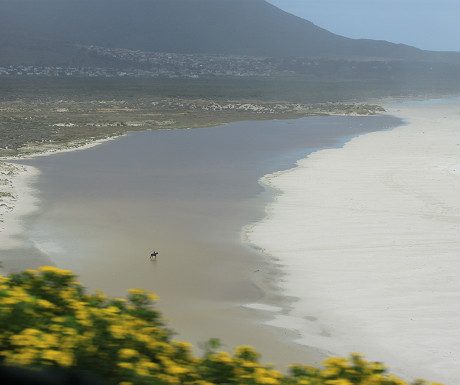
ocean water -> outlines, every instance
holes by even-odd
[[[263,310],[242,305],[262,301],[278,306],[285,300],[275,291],[277,273],[264,256],[241,241],[241,228],[263,217],[266,204],[273,196],[257,183],[263,175],[293,167],[296,161],[321,148],[339,147],[351,137],[371,131],[386,130],[401,124],[401,120],[388,116],[371,117],[314,117],[282,121],[239,122],[217,127],[188,130],[164,130],[132,133],[90,149],[47,156],[20,162],[36,166],[42,172],[35,185],[41,203],[38,211],[26,218],[26,236],[35,253],[43,254],[59,267],[73,270],[79,277],[79,281],[90,290],[100,289],[112,296],[123,296],[128,288],[142,288],[153,291],[160,296],[159,307],[180,339],[197,344],[213,337],[220,338],[227,347],[250,343],[261,351],[265,359],[283,364],[311,361],[311,356],[305,348],[289,342],[294,337],[262,325],[268,316]],[[150,261],[148,257],[153,250],[160,252],[157,261]]]

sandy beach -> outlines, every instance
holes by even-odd
[[[21,217],[34,211],[37,202],[33,195],[33,192],[30,186],[31,181],[40,173],[36,168],[28,166],[11,164],[0,161],[0,250],[10,249],[18,246],[20,241],[17,237],[22,233],[22,229],[20,221]]]
[[[265,309],[273,312],[274,318],[269,324],[296,332],[299,343],[329,351],[331,355],[345,356],[352,352],[360,352],[372,360],[384,362],[393,373],[410,380],[418,378],[454,385],[460,382],[460,104],[458,98],[425,102],[408,102],[385,105],[387,112],[403,119],[408,123],[393,130],[366,134],[353,139],[341,149],[319,151],[298,162],[298,168],[265,176],[260,182],[280,191],[273,204],[268,205],[266,219],[246,228],[245,235],[250,243],[262,249],[280,269],[282,275],[278,284],[285,295],[294,298],[289,309]]]
[[[192,343],[198,350],[201,343],[213,337],[220,339],[227,351],[238,345],[252,345],[262,353],[264,362],[275,362],[280,369],[293,362],[317,364],[325,357],[318,350],[294,343],[290,332],[263,324],[272,317],[270,313],[242,305],[262,300],[278,305],[279,295],[271,289],[272,267],[264,256],[240,240],[241,228],[247,224],[263,218],[265,206],[272,195],[264,192],[257,180],[265,174],[294,167],[297,160],[320,148],[340,147],[349,137],[397,126],[401,123],[400,119],[384,116],[332,116],[284,120],[237,122],[224,126],[191,130],[163,130],[132,133],[90,149],[18,161],[41,171],[33,180],[31,193],[40,201],[36,212],[19,219],[23,232],[14,238],[20,245],[0,252],[5,272],[22,270],[50,264],[73,271],[88,291],[101,290],[111,296],[124,296],[127,289],[138,287],[155,292],[161,298],[157,306],[168,320],[168,325],[178,333],[177,339]],[[148,257],[153,249],[160,252],[159,260],[153,263]],[[19,191],[18,203],[23,197],[25,191]]]
[[[389,365],[394,373],[409,379],[420,377],[453,385],[458,382],[460,273],[459,220],[459,101],[452,101],[402,103],[385,106],[389,114],[405,119],[409,124],[392,130],[358,136],[340,149],[319,151],[300,161],[295,169],[268,175],[260,181],[280,191],[275,202],[268,207],[266,220],[246,227],[243,237],[270,256],[270,262],[282,273],[274,292],[242,307],[235,298],[231,300],[232,313],[222,312],[220,325],[209,324],[198,339],[225,335],[235,345],[249,343],[264,351],[272,351],[273,340],[286,362],[305,362],[305,352],[309,352],[313,362],[326,351],[331,355],[347,356],[352,350]],[[30,184],[38,175],[37,168],[0,162],[1,179],[0,226],[0,250],[16,249],[27,248],[27,240],[21,237],[24,216],[34,212],[38,203]],[[152,277],[161,278],[170,263],[173,271],[176,261],[164,261],[153,269],[142,259],[135,262],[141,269],[126,275],[127,285],[134,280],[139,281],[139,271],[143,271],[145,288],[157,290],[148,286]],[[17,252],[7,260],[8,270],[19,270],[52,263],[41,256],[19,258]],[[254,325],[248,342],[247,325],[260,312],[262,320],[272,319],[262,326]],[[126,260],[125,246],[120,247],[119,269],[127,272],[125,264],[134,264],[133,260]],[[63,268],[77,269],[85,264],[62,257]],[[300,349],[279,344],[277,338],[295,339]],[[175,303],[164,292],[160,308],[166,307]],[[264,354],[264,358],[281,363],[279,359]],[[258,271],[242,262],[240,268]],[[176,321],[178,332],[187,327]],[[100,283],[96,265],[94,281]],[[278,281],[270,276],[271,286]],[[86,279],[91,285],[92,273]]]

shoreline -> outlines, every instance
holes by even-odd
[[[21,218],[32,213],[37,210],[37,199],[34,198],[34,192],[30,185],[30,181],[40,174],[39,170],[31,166],[19,164],[15,162],[21,160],[30,159],[52,155],[89,149],[104,143],[118,138],[127,134],[127,132],[122,134],[99,139],[90,139],[74,141],[64,145],[44,145],[33,148],[29,148],[27,153],[11,156],[0,156],[0,197],[0,250],[7,250],[20,246],[21,242],[19,238],[22,232],[21,222]],[[361,116],[356,114],[337,114],[331,113],[330,116]],[[0,273],[7,273],[6,269],[0,265]],[[175,130],[178,128],[163,128],[159,130]],[[225,123],[221,125],[226,125],[230,123]],[[188,130],[192,128],[184,128]],[[365,114],[363,116],[369,116]]]
[[[98,139],[93,141],[75,142],[63,147],[42,148],[36,152],[26,155],[7,157],[0,157],[0,251],[22,248],[26,246],[21,238],[23,231],[22,218],[35,212],[38,208],[38,198],[35,197],[35,190],[31,187],[32,181],[40,175],[40,171],[33,166],[14,163],[10,162],[26,159],[29,159],[62,153],[85,150],[97,146],[120,136],[115,136],[102,139]],[[0,264],[0,274],[4,275],[9,273],[5,267]],[[24,269],[28,267],[24,265]]]
[[[258,312],[263,311],[265,320],[266,319],[280,310],[276,307],[259,306],[261,304],[243,304],[241,305],[247,309],[253,309],[251,311]],[[287,333],[279,329],[278,334],[283,334],[291,341],[296,339],[296,336],[299,336],[299,332],[296,328],[292,328]],[[276,292],[271,292],[275,295],[271,299],[274,303],[272,304],[279,303],[282,296],[285,301],[287,299],[283,296],[283,292],[278,291]],[[25,190],[21,187],[19,187],[19,201],[20,201],[24,191],[28,194],[33,196],[33,192],[31,189]],[[276,279],[273,274],[280,274],[273,271],[279,267],[277,266],[270,266],[269,270],[270,277],[274,277]],[[312,351],[315,355],[322,355],[323,349],[307,348]],[[88,147],[79,147],[77,148],[73,148],[60,150],[59,152],[72,151],[83,149]],[[308,320],[311,327],[313,328],[317,327],[315,322],[312,317],[310,320]],[[94,146],[100,143],[91,142],[86,146]],[[276,290],[276,287],[272,287],[274,284],[274,282],[270,282],[270,289]],[[2,240],[1,244],[3,245],[3,232],[0,232],[0,239]],[[295,302],[289,302],[289,308],[295,306]],[[24,212],[20,213],[15,211],[20,216],[27,214]],[[102,142],[113,139],[112,138],[100,141]],[[48,154],[38,154],[38,156],[44,156]],[[53,151],[49,153],[49,154],[53,154],[58,151]],[[270,299],[266,298],[265,298],[268,303],[270,302]],[[28,174],[24,170],[24,175]],[[32,173],[31,177],[36,177]],[[34,206],[29,208],[33,210]],[[17,218],[19,222],[20,222],[20,218]],[[266,262],[271,263],[271,260]],[[17,240],[18,238],[14,238]]]
[[[21,270],[20,265],[30,268],[43,264],[44,256],[51,258],[48,263],[73,271],[88,291],[101,290],[111,296],[124,296],[128,288],[141,287],[156,293],[161,299],[160,308],[173,330],[180,331],[179,338],[199,347],[201,342],[213,337],[218,337],[227,348],[250,344],[262,353],[266,362],[275,362],[281,367],[298,361],[317,365],[322,359],[316,351],[294,343],[295,334],[262,326],[271,316],[242,305],[259,300],[264,293],[250,280],[255,272],[259,277],[268,273],[267,263],[263,255],[238,242],[241,226],[263,216],[266,201],[260,202],[257,194],[262,191],[256,180],[268,172],[293,167],[297,159],[317,148],[341,146],[349,135],[383,129],[400,124],[400,120],[390,117],[355,118],[320,117],[292,121],[252,122],[236,123],[232,126],[198,130],[194,132],[167,130],[153,134],[147,132],[128,135],[96,149],[17,162],[35,166],[44,171],[33,185],[39,192],[40,210],[24,219],[25,237],[30,249],[1,252],[5,268]],[[153,264],[145,256],[152,248],[162,252],[159,261]],[[204,155],[200,162],[185,166],[183,162],[198,153]],[[241,143],[241,155],[236,157],[234,146],[228,146],[229,141]],[[143,165],[133,176],[125,171]],[[152,188],[160,194],[152,204]],[[249,164],[253,165],[239,173],[233,171]],[[299,150],[299,142],[308,144],[308,148]],[[169,176],[164,177],[166,161]],[[207,175],[202,178],[203,165]]]
[[[32,166],[18,165],[0,161],[0,251],[17,247],[22,242],[17,238],[22,234],[21,219],[22,216],[33,213],[37,206],[37,199],[34,197],[33,190],[30,186],[32,180],[40,174],[39,170]]]
[[[460,165],[458,124],[460,120],[458,98],[417,102],[402,102],[383,105],[389,114],[403,119],[407,123],[392,130],[361,135],[347,142],[342,149],[320,150],[299,161],[294,169],[266,175],[260,182],[278,191],[273,202],[267,206],[265,220],[244,227],[242,239],[263,252],[279,270],[278,290],[291,300],[287,309],[265,308],[259,304],[249,304],[272,313],[272,320],[265,324],[298,333],[297,343],[327,351],[332,355],[346,356],[353,350],[388,365],[392,373],[408,379],[420,377],[453,385],[459,377],[460,350],[451,341],[458,341],[460,314],[459,262],[460,241],[458,235],[460,221],[458,195],[460,191]],[[405,335],[401,330],[410,330]]]

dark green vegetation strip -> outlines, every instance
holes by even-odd
[[[264,119],[287,119],[313,115],[342,114],[372,114],[380,110],[375,106],[355,104],[360,101],[387,96],[408,96],[427,97],[427,87],[432,97],[456,91],[443,83],[417,86],[417,82],[404,83],[375,80],[357,81],[312,81],[306,76],[293,76],[249,78],[166,79],[62,78],[40,78],[18,77],[0,78],[0,156],[14,156],[72,144],[80,144],[97,139],[118,135],[135,130],[191,128],[218,125],[234,121]]]

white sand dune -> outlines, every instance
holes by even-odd
[[[19,246],[22,242],[19,238],[23,231],[22,218],[23,216],[31,213],[36,209],[37,199],[33,194],[33,190],[31,186],[31,181],[40,174],[35,167],[5,163],[0,161],[0,250],[10,249]]]
[[[298,331],[299,343],[327,350],[333,355],[347,355],[351,352],[363,352],[370,360],[382,361],[390,367],[392,372],[409,380],[420,378],[455,385],[460,382],[460,101],[456,98],[439,101],[402,103],[385,106],[388,112],[404,119],[408,124],[389,131],[367,134],[352,140],[341,149],[319,151],[300,161],[295,169],[266,176],[261,181],[281,191],[274,203],[267,208],[267,218],[247,229],[247,239],[271,256],[285,274],[279,284],[286,295],[298,298],[288,313],[278,315],[270,324]]]

